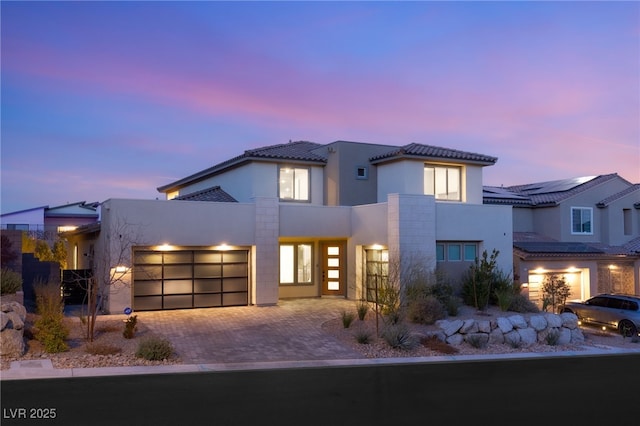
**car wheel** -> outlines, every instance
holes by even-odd
[[[562,313],[571,313],[576,314],[569,308],[563,308],[562,311]]]
[[[629,337],[636,336],[638,332],[637,328],[632,322],[627,320],[624,320],[619,323],[618,328],[619,331],[623,337]]]

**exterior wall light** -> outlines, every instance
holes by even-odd
[[[119,265],[115,267],[115,272],[120,273],[126,273],[129,269],[128,267],[121,265]]]

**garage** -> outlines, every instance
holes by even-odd
[[[135,249],[133,267],[133,306],[136,311],[236,306],[248,305],[249,269],[249,250],[207,250],[201,249],[164,251],[141,249]]]

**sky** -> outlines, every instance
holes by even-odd
[[[0,2],[1,27],[1,212],[5,213],[47,205],[51,207],[81,201],[103,201],[110,198],[163,198],[156,188],[243,153],[247,149],[299,140],[327,143],[339,140],[396,145],[420,143],[497,156],[497,164],[484,168],[484,185],[511,185],[602,174],[616,173],[633,183],[640,183],[640,2],[106,2]]]

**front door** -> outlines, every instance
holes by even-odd
[[[322,249],[323,272],[322,273],[322,295],[331,295],[346,296],[346,259],[345,246],[344,242],[325,242],[321,243]]]

